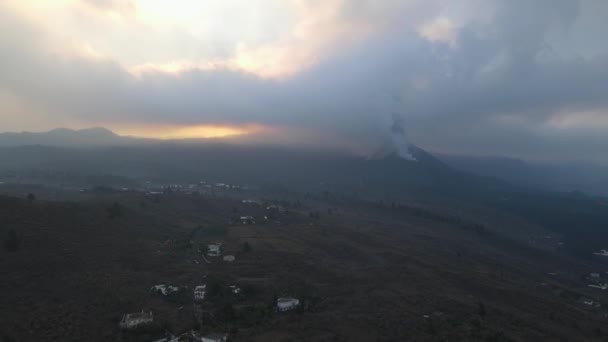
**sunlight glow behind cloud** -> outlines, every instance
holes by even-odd
[[[267,129],[260,125],[193,125],[187,126],[165,125],[140,125],[137,127],[116,128],[116,132],[120,134],[146,138],[173,139],[198,139],[225,138],[246,135],[255,134]]]

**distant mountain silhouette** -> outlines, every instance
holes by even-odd
[[[120,136],[105,128],[98,127],[77,130],[59,128],[46,132],[25,132],[13,133],[15,132],[0,133],[0,146],[25,146],[38,145],[68,147],[99,146],[118,145],[132,143],[139,139]]]
[[[212,175],[225,175],[233,173],[232,168],[246,170],[250,177],[267,180],[293,177],[304,182],[313,180],[319,182],[342,183],[347,180],[359,184],[395,184],[404,185],[408,188],[429,188],[468,192],[472,189],[501,187],[498,182],[493,182],[489,178],[500,179],[516,185],[562,191],[580,190],[594,194],[608,194],[608,182],[607,169],[599,166],[576,164],[543,164],[502,157],[482,158],[464,156],[434,155],[413,144],[408,145],[409,153],[414,160],[402,158],[392,146],[387,146],[370,158],[360,158],[343,153],[307,152],[269,146],[230,146],[211,139],[161,140],[121,136],[102,126],[78,130],[59,128],[46,132],[0,133],[0,148],[21,148],[17,151],[2,151],[1,155],[7,155],[4,163],[27,164],[46,162],[61,167],[59,162],[69,156],[75,160],[88,158],[78,152],[61,149],[80,149],[121,147],[96,156],[95,160],[110,162],[126,153],[133,158],[120,161],[121,165],[128,165],[137,159],[144,163],[163,157],[168,163],[156,162],[159,169],[171,168],[175,165],[182,165],[184,170]],[[143,171],[134,165],[132,171]],[[22,149],[37,146],[42,149]],[[471,177],[472,173],[482,177]]]
[[[583,191],[591,194],[608,195],[608,166],[580,162],[562,163],[556,163],[525,161],[520,159],[503,157],[482,157],[451,155],[437,155],[440,159],[452,168],[478,175],[498,178],[517,184],[544,189],[560,191]]]

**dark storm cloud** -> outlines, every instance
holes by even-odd
[[[484,20],[468,20],[454,31],[454,46],[445,41],[430,41],[421,36],[413,27],[401,24],[397,11],[380,12],[387,16],[385,25],[364,42],[335,49],[319,63],[285,79],[267,79],[231,69],[193,70],[176,75],[151,71],[136,78],[118,64],[107,60],[56,56],[44,53],[44,32],[38,32],[26,23],[5,15],[0,26],[2,32],[19,31],[21,36],[1,34],[0,86],[40,105],[84,121],[166,123],[177,124],[226,123],[254,123],[330,131],[368,146],[380,146],[389,139],[392,113],[402,113],[408,135],[417,144],[448,152],[484,154],[507,154],[538,158],[569,159],[579,156],[600,161],[608,148],[608,126],[572,129],[551,127],[550,120],[557,113],[593,110],[608,113],[608,51],[597,47],[604,42],[591,40],[582,42],[571,37],[596,37],[575,30],[608,28],[606,24],[582,25],[584,6],[594,6],[595,11],[607,10],[600,1],[549,0],[531,1],[493,1],[493,12],[482,14]],[[344,9],[344,17],[365,20],[359,7],[350,5]],[[112,1],[88,0],[98,6],[111,5]],[[440,6],[422,6],[425,11],[436,11]]]

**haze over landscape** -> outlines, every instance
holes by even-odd
[[[122,134],[150,137],[201,137],[249,134],[257,142],[335,145],[358,153],[371,153],[388,140],[392,111],[403,115],[410,140],[437,152],[482,155],[500,155],[538,160],[582,160],[606,163],[607,129],[608,49],[603,42],[608,4],[602,0],[514,1],[340,1],[231,1],[224,3],[185,0],[176,2],[115,0],[7,1],[1,3],[2,42],[0,131],[44,131],[59,127],[76,128],[103,126]]]
[[[608,49],[608,1],[598,0],[222,0],[0,0],[0,271],[0,341],[202,341],[606,341],[608,334]]]

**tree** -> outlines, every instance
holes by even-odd
[[[116,202],[114,202],[113,205],[108,208],[107,209],[108,217],[112,219],[118,218],[123,216],[124,215],[123,211],[123,206]]]
[[[247,241],[242,244],[242,250],[244,253],[248,253],[251,252],[252,248],[250,244]]]
[[[486,309],[484,304],[482,303],[484,302],[479,301],[478,306],[478,312],[479,316],[483,318],[486,314]]]
[[[16,233],[14,229],[10,229],[4,243],[5,245],[6,250],[11,251],[9,252],[14,252],[18,250],[21,242]]]
[[[34,201],[35,201],[36,197],[33,193],[29,193],[26,197],[27,199],[30,203]]]
[[[277,291],[273,291],[273,293],[271,307],[275,308],[278,302],[278,296],[276,292]]]
[[[218,311],[217,309],[216,315],[220,321],[227,322],[232,322],[236,318],[236,314],[233,306],[229,303],[226,303],[220,307]]]
[[[206,297],[210,299],[215,299],[224,297],[228,294],[227,291],[227,287],[228,288],[223,282],[218,279],[214,278],[210,278],[207,282],[207,290]]]

